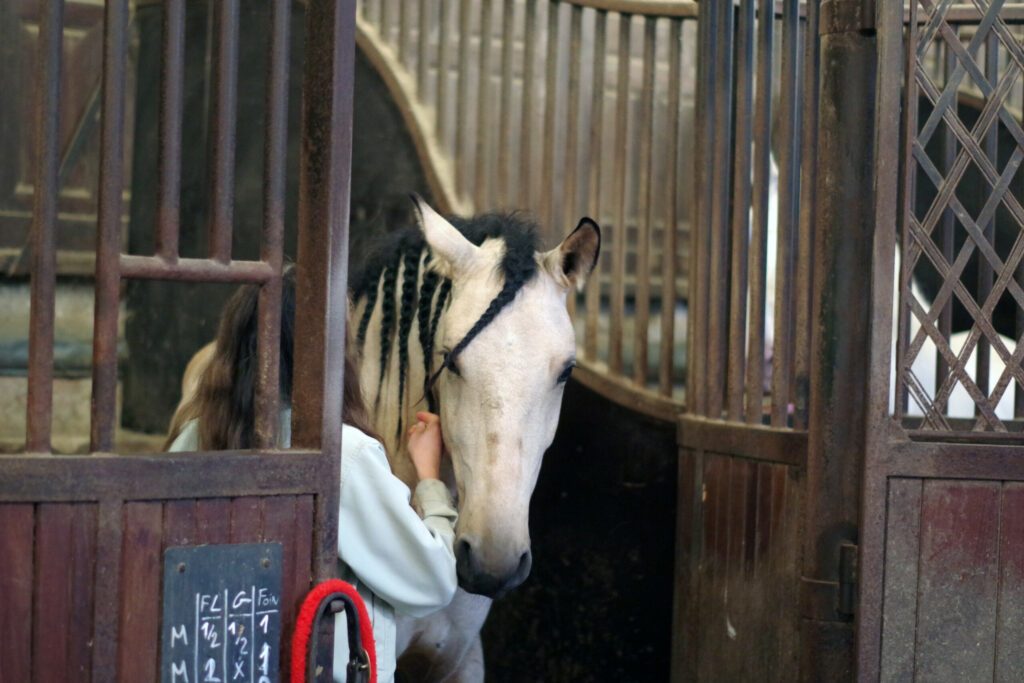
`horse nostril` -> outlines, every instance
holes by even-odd
[[[460,576],[467,576],[473,573],[475,570],[473,562],[473,548],[471,540],[467,538],[461,538],[455,542],[454,550],[457,568]]]
[[[514,587],[522,583],[528,577],[532,567],[532,554],[530,550],[526,550],[521,556],[515,573],[512,581],[510,587]]]

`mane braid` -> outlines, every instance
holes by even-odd
[[[409,246],[404,254],[403,265],[398,334],[399,360],[399,405],[404,407],[406,377],[409,358],[408,342],[415,313],[414,308],[421,253],[421,249]],[[402,413],[400,410],[396,434],[400,437],[402,430]]]
[[[381,390],[389,359],[392,342],[392,331],[395,325],[395,290],[397,282],[399,261],[399,255],[396,255],[392,262],[384,272],[383,279],[382,319],[381,328],[380,369],[376,402],[379,406]]]
[[[373,286],[365,291],[366,303],[366,307],[359,323],[357,334],[357,346],[361,351],[365,345],[366,336],[368,332],[369,325],[374,311],[378,294],[377,282]]]
[[[452,286],[452,280],[445,278],[441,285],[435,309],[430,323],[429,340],[429,356],[424,349],[426,371],[425,375],[424,390],[428,405],[428,411],[437,413],[437,402],[432,390],[435,381],[443,366],[435,374],[431,374],[433,347],[439,322]]]
[[[419,340],[423,353],[424,370],[425,376],[429,376],[431,371],[431,358],[433,351],[433,332],[431,326],[431,318],[433,299],[434,295],[437,290],[440,279],[436,273],[428,269],[424,273],[420,288],[417,310],[417,320]]]

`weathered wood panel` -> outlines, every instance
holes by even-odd
[[[689,497],[681,495],[677,540],[676,623],[674,675],[677,680],[795,680],[797,676],[799,559],[800,555],[800,515],[803,504],[801,469],[786,465],[684,448],[680,452],[680,492],[694,491]]]
[[[1024,483],[1008,483],[1003,487],[1000,514],[1000,525],[999,554],[1000,558],[995,674],[998,681],[1024,681]]]
[[[123,533],[120,611],[119,681],[123,683],[156,680],[160,601],[154,597],[159,595],[162,572],[161,560],[163,507],[159,502],[125,503],[123,515]],[[139,599],[143,596],[153,596],[148,599]]]
[[[33,561],[35,506],[31,504],[2,504],[0,508],[0,556],[3,560],[3,569],[0,573],[0,681],[26,681],[30,679],[31,659]]]
[[[914,665],[914,641],[916,630],[916,614],[918,571],[918,557],[920,549],[920,521],[922,484],[920,480],[901,480],[892,480],[890,485],[889,498],[890,521],[886,538],[887,546],[886,551],[894,562],[885,576],[885,599],[888,606],[884,619],[883,627],[888,635],[883,645],[882,658],[882,681],[904,681],[913,679]]]

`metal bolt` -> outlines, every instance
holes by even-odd
[[[267,558],[263,558],[261,562],[263,568],[269,568],[270,566],[270,560]]]
[[[186,569],[186,564],[183,562],[178,564],[177,569],[179,573],[184,573]]]

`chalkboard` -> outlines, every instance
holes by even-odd
[[[164,580],[161,634],[162,646],[161,683],[277,683],[281,630],[282,547],[280,543],[261,544],[215,545],[168,548],[164,554]]]

